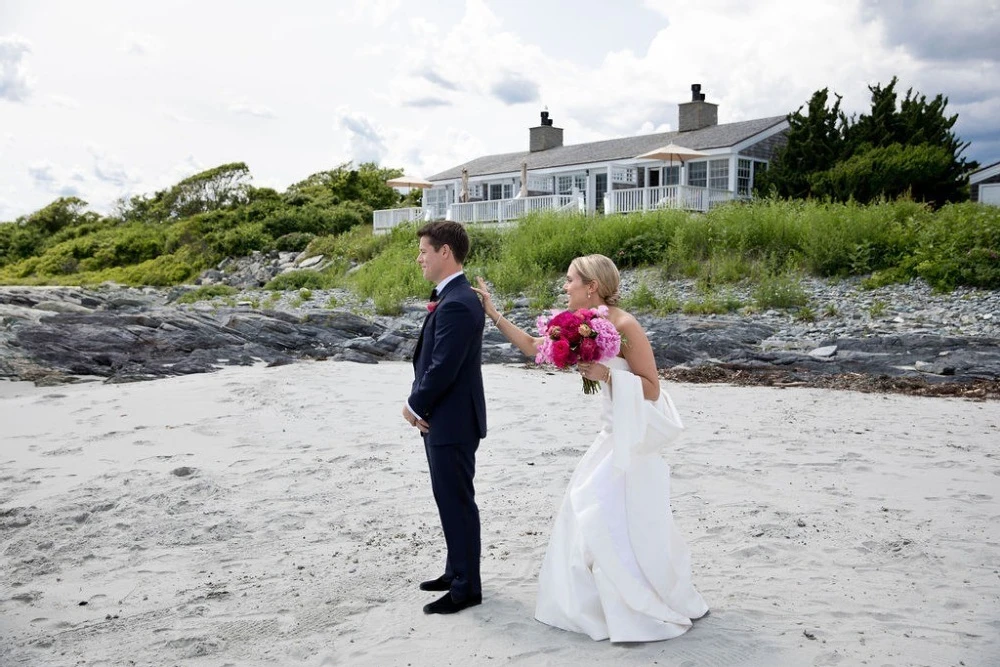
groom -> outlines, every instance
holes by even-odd
[[[426,614],[450,614],[481,603],[480,558],[481,549],[480,522],[473,483],[475,472],[475,455],[480,439],[486,436],[486,416],[481,364],[484,310],[463,272],[463,263],[469,251],[469,238],[463,226],[454,221],[430,222],[418,231],[419,243],[418,261],[425,279],[435,284],[422,330],[414,351],[414,383],[402,412],[404,419],[422,433],[430,472],[433,495],[438,508],[447,548],[445,572],[438,578],[420,583],[420,589],[428,591],[446,591],[443,597],[423,607]]]

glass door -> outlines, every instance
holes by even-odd
[[[606,172],[604,173],[597,173],[595,180],[595,207],[596,211],[603,214],[604,210],[604,195],[606,194],[608,187],[608,176]]]

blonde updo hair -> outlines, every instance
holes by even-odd
[[[620,300],[620,274],[612,260],[602,254],[594,254],[575,258],[569,265],[580,277],[584,283],[595,281],[599,284],[597,293],[608,306],[617,306]]]

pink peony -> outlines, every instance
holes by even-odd
[[[594,362],[601,358],[601,352],[596,340],[593,338],[584,338],[580,341],[579,350],[578,349],[580,361],[587,362]]]
[[[580,335],[578,329],[584,320],[579,314],[568,311],[563,311],[553,317],[550,323],[550,327],[558,327],[560,331],[560,336],[564,337],[572,344],[576,344],[580,339]]]
[[[575,356],[568,341],[563,339],[552,342],[552,363],[561,369],[576,364]]]

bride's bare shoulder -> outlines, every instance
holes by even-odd
[[[608,318],[615,326],[620,331],[624,329],[639,326],[638,322],[635,317],[628,312],[618,307],[609,309]]]

